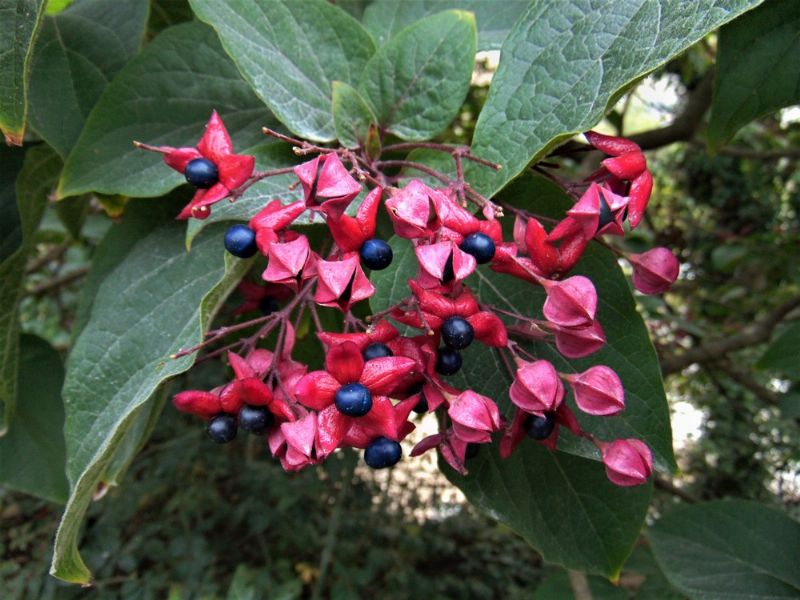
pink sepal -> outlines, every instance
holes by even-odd
[[[597,306],[597,296],[595,288],[591,280],[583,276],[573,276],[562,281],[546,283],[547,297],[543,307],[543,312],[546,318],[551,322],[562,327],[589,327],[594,322]]]
[[[565,378],[571,385],[577,406],[584,412],[594,415],[605,416],[617,414],[623,410],[625,406],[623,386],[617,374],[607,366],[598,365],[592,367],[581,373],[574,375],[569,375]]]
[[[652,454],[648,446],[639,440],[631,438],[632,439],[619,439],[609,443],[598,443],[602,453],[602,459],[606,469],[606,473],[610,481],[619,486],[626,487],[644,484],[652,473]]]
[[[525,363],[517,370],[515,378],[509,390],[510,399],[515,405],[528,413],[542,415],[546,412],[555,411],[563,400],[565,391],[563,385],[554,366],[546,360],[538,360],[531,363]]]
[[[645,294],[659,294],[668,290],[678,277],[680,266],[679,262],[672,252],[666,248],[658,247],[640,254],[629,255],[628,259],[633,268],[633,284],[636,289]]]
[[[316,264],[318,279],[314,300],[320,305],[339,308],[343,312],[347,312],[352,304],[369,297],[374,293],[375,289],[361,268],[358,253],[352,252],[343,256],[341,260],[328,261],[320,259]]]
[[[583,358],[601,349],[606,344],[606,338],[603,330],[599,322],[595,320],[589,327],[582,328],[578,329],[553,326],[555,337],[556,347],[561,354],[568,358]]]

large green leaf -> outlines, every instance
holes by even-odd
[[[20,341],[20,353],[18,377],[20,396],[19,406],[14,422],[7,435],[0,439],[0,485],[62,503],[67,500],[68,485],[64,471],[65,449],[63,434],[64,411],[61,396],[64,371],[61,359],[56,351],[44,340],[32,335],[22,335]]]
[[[756,366],[760,369],[780,372],[795,379],[799,378],[797,358],[800,354],[800,322],[789,326],[778,335],[771,343],[758,361]]]
[[[34,51],[29,91],[29,121],[34,130],[65,158],[80,134],[85,121],[107,84],[139,49],[144,32],[148,14],[148,0],[84,0],[73,5],[54,16],[45,17]]]
[[[183,182],[181,175],[164,165],[160,155],[133,148],[132,141],[137,140],[156,145],[193,146],[199,140],[212,111],[216,108],[224,121],[238,150],[262,140],[261,127],[272,123],[273,119],[250,89],[222,49],[213,31],[201,23],[193,22],[168,28],[130,61],[106,88],[91,113],[75,146],[67,159],[58,190],[59,198],[92,191],[133,196],[159,196]]]
[[[44,11],[45,0],[0,0],[0,130],[9,144],[21,145],[24,134],[27,111],[27,91],[30,68],[30,59],[34,42],[39,29]]]
[[[31,148],[26,152],[16,149],[0,148],[0,160],[3,166],[0,176],[0,212],[2,219],[0,226],[3,237],[0,265],[0,436],[4,433],[13,415],[17,391],[17,366],[19,343],[18,307],[21,296],[26,262],[34,241],[34,235],[38,227],[47,202],[47,197],[54,185],[61,167],[61,161],[55,152],[44,146]]]
[[[517,19],[529,5],[529,0],[378,0],[365,9],[363,20],[365,26],[373,35],[379,46],[383,45],[404,28],[423,18],[448,9],[458,9],[473,12],[477,20],[478,43],[477,50],[492,50],[499,49]]]
[[[24,149],[0,145],[0,159],[4,168],[0,172],[0,261],[5,261],[19,249],[22,241],[22,234],[20,224],[20,218],[16,201],[16,182],[18,174],[24,163],[25,153]]]
[[[243,196],[235,202],[223,202],[215,205],[210,216],[203,220],[191,219],[188,224],[186,235],[187,248],[191,246],[193,240],[205,227],[215,222],[234,221],[247,221],[273,200],[278,199],[284,204],[303,199],[303,189],[297,185],[297,178],[292,172],[262,179],[250,187]],[[260,145],[247,151],[256,157],[256,170],[262,171],[292,166],[298,163],[298,158],[291,151],[288,145],[281,143]]]
[[[532,442],[524,442],[510,459],[502,461],[494,448],[482,450],[468,465],[470,473],[465,479],[448,469],[447,474],[473,502],[520,533],[549,560],[576,569],[615,577],[639,534],[651,495],[651,485],[635,489],[621,489],[608,482],[595,448],[565,433],[559,444],[561,451],[553,454]],[[657,359],[643,321],[637,312],[631,290],[612,253],[593,243],[574,272],[588,276],[594,281],[599,295],[598,318],[606,332],[608,343],[604,349],[585,359],[568,361],[546,344],[524,344],[529,351],[554,363],[560,372],[578,372],[595,363],[610,366],[619,374],[625,388],[626,410],[613,418],[578,415],[583,427],[601,439],[637,437],[648,443],[660,468],[674,469],[668,410]],[[464,368],[448,380],[459,389],[471,388],[496,400],[507,419],[512,416],[508,393],[511,380],[502,361],[495,352],[475,342],[464,353]],[[467,282],[483,302],[523,314],[540,317],[544,295],[539,287],[481,267]],[[396,238],[392,242],[396,258],[388,269],[371,275],[377,290],[372,300],[374,310],[381,309],[409,295],[406,280],[418,272],[412,245]],[[502,193],[501,200],[546,216],[560,215],[571,203],[560,190],[545,179],[525,176]]]
[[[188,369],[194,361],[194,355],[175,360],[168,357],[180,348],[197,344],[215,311],[243,274],[250,263],[223,255],[220,226],[211,228],[195,244],[190,254],[185,251],[182,224],[169,220],[135,243],[99,285],[89,319],[75,343],[68,362],[64,394],[66,410],[67,475],[71,485],[70,497],[57,534],[51,573],[64,580],[85,583],[92,577],[76,549],[81,520],[99,483],[114,478],[127,462],[118,458],[118,451],[133,452],[142,440],[131,439],[131,428],[135,426],[146,432],[150,418],[140,414],[150,412],[159,386],[169,378]]]
[[[366,144],[370,126],[378,124],[377,119],[366,102],[354,88],[343,82],[333,81],[332,108],[337,138],[342,145],[348,148],[357,148]]]
[[[323,0],[305,0],[301,2],[286,0],[242,0],[232,3],[209,0],[192,0],[191,4],[198,17],[215,28],[225,48],[258,95],[290,130],[303,137],[319,141],[331,141],[336,138],[331,108],[331,82],[337,80],[356,86],[364,66],[376,50],[370,35],[352,16]]]
[[[91,316],[92,307],[100,287],[106,278],[124,261],[135,245],[155,228],[171,218],[177,212],[172,198],[146,201],[132,202],[123,220],[113,225],[100,242],[92,256],[91,269],[82,284],[72,330],[72,346]]]
[[[560,452],[553,452],[531,441],[522,445],[506,460],[500,458],[495,447],[481,449],[478,456],[468,461],[469,475],[463,477],[452,471],[440,460],[440,464],[451,481],[462,489],[470,502],[510,527],[528,541],[547,561],[577,570],[616,578],[640,533],[652,494],[652,484],[631,488],[620,488],[609,482],[601,465],[592,460]]]
[[[358,89],[373,109],[382,129],[408,140],[422,140],[431,138],[449,125],[457,115],[468,92],[476,51],[476,28],[474,15],[465,11],[450,10],[418,21],[398,34],[379,50],[366,66]]]
[[[489,95],[477,122],[473,140],[473,151],[477,155],[501,164],[504,168],[498,172],[468,165],[470,181],[484,194],[493,195],[532,162],[541,158],[553,147],[575,134],[589,129],[597,123],[622,88],[661,65],[718,27],[758,4],[762,0],[710,0],[702,2],[687,2],[683,0],[619,0],[610,3],[604,0],[542,0],[533,3],[516,24],[504,43],[499,68],[493,80]]]
[[[734,501],[717,501],[679,507],[671,511],[657,522],[649,531],[648,536],[655,556],[669,582],[690,598],[699,600],[766,599],[773,600],[800,597],[800,571],[797,567],[800,553],[800,524],[783,513],[759,503],[738,500]]]
[[[708,143],[713,148],[719,148],[732,138],[738,129],[752,120],[778,109],[800,102],[800,72],[797,67],[800,62],[800,3],[795,0],[772,0],[723,28],[720,33],[715,87],[708,130]]]

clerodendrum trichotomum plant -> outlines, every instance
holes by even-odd
[[[396,470],[377,476],[361,465],[359,477],[403,477],[437,457],[439,470],[474,504],[524,537],[548,562],[616,579],[642,531],[656,477],[677,471],[659,362],[634,298],[665,292],[679,276],[679,264],[667,235],[659,234],[660,215],[645,212],[652,195],[663,198],[660,163],[643,153],[655,147],[649,134],[631,136],[614,107],[636,84],[700,42],[708,71],[688,106],[698,127],[697,97],[713,106],[708,142],[719,147],[750,119],[799,100],[794,96],[732,100],[757,69],[745,60],[770,54],[749,34],[799,22],[797,2],[746,0],[439,0],[187,0],[80,0],[49,4],[40,0],[0,0],[0,91],[0,128],[14,148],[0,148],[0,339],[4,340],[0,385],[0,481],[66,504],[53,551],[52,574],[71,582],[90,583],[93,577],[77,548],[90,502],[120,483],[168,404],[169,417],[186,424],[220,458],[245,438],[286,482],[305,477],[324,479],[357,450],[365,467]],[[27,365],[46,363],[18,341],[25,272],[50,261],[50,252],[37,246],[46,209],[65,227],[63,249],[80,246],[83,270],[57,288],[84,277],[59,346],[65,348],[65,375],[53,368],[56,410],[32,410],[41,395],[19,385]],[[26,409],[64,433],[63,443],[47,455],[23,427]],[[475,55],[499,50],[499,62],[488,69]],[[103,222],[89,234],[81,231],[88,214]],[[33,472],[51,475],[47,487],[26,479]],[[796,31],[785,32],[785,48],[794,48]],[[710,92],[715,67],[721,91]],[[796,68],[776,69],[781,82]],[[722,27],[717,67],[715,31]]]
[[[555,450],[561,426],[598,447],[608,478],[619,487],[643,484],[652,472],[651,450],[639,438],[603,440],[584,430],[564,398],[569,385],[578,411],[591,415],[612,417],[625,409],[623,382],[610,367],[598,364],[578,373],[563,373],[516,341],[531,339],[554,345],[568,359],[590,356],[605,345],[604,331],[596,316],[599,297],[590,278],[570,274],[590,241],[609,235],[624,236],[626,223],[634,229],[643,217],[654,183],[639,146],[627,140],[587,131],[586,141],[609,156],[584,183],[564,183],[576,202],[559,221],[489,199],[474,191],[463,176],[465,160],[496,171],[502,167],[473,155],[468,148],[427,142],[395,144],[371,155],[366,148],[328,148],[291,138],[267,128],[263,132],[293,146],[295,155],[314,157],[292,168],[256,172],[254,156],[235,154],[225,125],[215,111],[196,147],[153,146],[135,141],[136,147],[162,153],[165,163],[182,174],[198,191],[177,218],[207,219],[217,201],[240,198],[256,181],[293,171],[304,199],[286,204],[272,199],[246,225],[231,225],[224,237],[225,250],[242,260],[260,254],[268,260],[259,284],[247,280],[239,287],[246,300],[236,312],[262,315],[210,331],[204,342],[173,355],[172,359],[213,346],[207,358],[227,359],[235,378],[210,390],[187,390],[174,395],[174,407],[206,419],[209,437],[219,444],[233,441],[239,427],[266,438],[270,451],[289,472],[317,464],[341,446],[364,449],[364,461],[372,468],[390,468],[402,458],[401,442],[414,428],[412,413],[437,413],[439,432],[422,440],[410,451],[411,457],[436,448],[455,471],[466,476],[469,459],[498,434],[500,455],[507,458],[526,437]],[[391,266],[394,249],[375,234],[378,211],[386,210],[398,240],[412,248],[418,267],[402,299],[383,310],[359,318],[353,308],[377,292],[368,274]],[[494,398],[449,384],[448,378],[469,367],[460,353],[474,342],[494,349],[512,380],[508,393],[511,403],[503,415]],[[546,298],[540,314],[522,314],[482,301],[464,280],[480,269],[487,268],[544,289]],[[678,261],[667,249],[657,248],[639,255],[624,255],[632,265],[634,287],[645,293],[662,293],[678,278]],[[325,369],[313,371],[292,357],[298,327],[306,315],[314,322],[318,341],[325,347]],[[408,160],[382,160],[382,153],[420,148],[451,155],[456,177]],[[308,220],[307,214],[321,218],[328,230],[317,248],[293,226]],[[317,307],[332,307],[345,315],[340,330],[325,329]],[[434,188],[415,178],[399,188],[397,167],[420,171],[440,183]],[[504,239],[500,219],[507,211],[514,216],[513,234]],[[254,331],[220,347],[217,343],[247,328]],[[262,342],[275,331],[270,348]]]

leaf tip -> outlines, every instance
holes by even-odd
[[[94,586],[94,580],[91,574],[81,560],[79,564],[75,564],[70,568],[64,568],[56,564],[56,559],[55,557],[48,573],[52,576],[68,583],[78,584],[85,588]]]
[[[4,131],[4,137],[5,141],[8,146],[22,146],[23,144],[24,131]]]

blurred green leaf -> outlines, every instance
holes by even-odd
[[[84,224],[90,208],[90,197],[86,195],[67,198],[55,204],[54,209],[59,219],[74,240],[76,240],[80,238],[82,228]]]
[[[8,433],[0,439],[0,482],[3,486],[60,503],[65,503],[69,491],[65,471],[65,444],[63,435],[64,411],[61,395],[61,388],[64,377],[64,370],[60,356],[49,344],[40,338],[30,335],[21,335],[20,341],[18,379],[19,399],[17,412]]]
[[[13,416],[17,392],[17,368],[19,341],[18,307],[22,294],[26,263],[50,193],[61,168],[61,161],[57,154],[47,146],[37,146],[26,151],[0,147],[0,160],[4,166],[0,174],[0,210],[3,216],[2,227],[3,241],[0,245],[3,257],[0,261],[0,372],[0,436],[4,433]]]
[[[797,68],[800,58],[800,37],[796,34],[800,28],[800,3],[795,0],[771,0],[726,26],[720,31],[715,85],[707,134],[709,146],[713,149],[721,148],[748,122],[777,110],[800,102],[800,73]]]
[[[800,378],[800,321],[788,326],[772,341],[756,364],[756,367],[763,370],[776,371],[795,379]]]
[[[747,256],[749,251],[747,245],[731,243],[717,246],[711,251],[711,263],[714,269],[725,272],[731,271],[743,258]]]
[[[797,568],[797,558],[800,547],[800,524],[779,511],[762,504],[739,500],[728,500],[681,506],[670,511],[649,529],[648,536],[655,556],[669,582],[692,599],[713,600],[727,600],[738,597],[752,599],[797,598],[800,594],[800,572]]]

